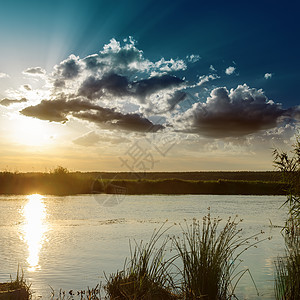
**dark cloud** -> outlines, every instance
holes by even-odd
[[[89,77],[83,82],[78,91],[78,95],[86,97],[90,99],[98,99],[107,94],[120,97],[129,96],[137,98],[140,102],[144,103],[146,98],[152,95],[152,94],[159,93],[164,90],[173,88],[181,85],[185,82],[183,80],[177,77],[168,75],[158,76],[133,82],[129,82],[128,78],[114,73],[109,74],[105,74],[102,78],[99,79],[92,76]],[[178,101],[178,94],[176,94],[170,102]]]
[[[300,121],[300,105],[294,107],[287,109],[287,110],[285,114],[288,117],[297,121]]]
[[[77,118],[95,123],[105,128],[115,129],[119,129],[142,132],[155,132],[164,128],[162,125],[156,125],[147,119],[137,114],[124,114],[116,111],[110,108],[104,108],[86,101],[78,99],[69,100],[63,99],[58,99],[56,100],[44,100],[39,104],[35,106],[30,106],[22,110],[20,113],[27,116],[38,118],[38,119],[64,123],[64,122],[68,121],[68,116],[71,115]]]
[[[12,104],[21,103],[23,103],[29,101],[25,98],[21,98],[20,100],[13,99],[9,99],[5,98],[0,101],[0,105],[6,106],[6,107]]]
[[[79,99],[75,99],[67,101],[66,99],[62,98],[63,99],[51,100],[42,100],[38,105],[32,106],[27,107],[20,111],[20,113],[26,116],[33,117],[43,120],[47,120],[51,122],[64,122],[68,121],[67,116],[72,112],[77,112],[92,109],[96,109],[96,106],[86,101],[83,101]]]
[[[25,84],[24,86],[23,84],[23,88],[28,91],[31,91],[32,89],[30,85],[29,84]]]
[[[176,91],[174,92],[168,93],[164,93],[154,98],[157,98],[153,100],[152,98],[152,101],[148,101],[146,105],[140,110],[144,112],[148,115],[158,114],[162,114],[173,111],[175,109],[176,105],[185,100],[187,95],[185,92],[180,91]]]
[[[171,96],[172,97],[167,98],[167,105],[168,103],[167,111],[171,111],[174,110],[175,106],[182,101],[184,101],[185,100],[187,95],[186,94],[185,92],[177,91]]]
[[[58,65],[55,66],[55,72],[54,76],[61,80],[68,80],[76,78],[79,74],[81,69],[80,63],[80,59],[74,55],[72,53],[67,59],[63,61]]]
[[[94,54],[84,58],[83,61],[87,70],[93,71],[97,71],[106,68],[104,67],[108,65],[106,64],[99,59],[99,55],[98,54]]]
[[[212,91],[210,96],[205,103],[197,103],[183,115],[182,119],[177,119],[178,123],[184,126],[186,132],[197,133],[204,136],[216,138],[233,137],[237,137],[246,135],[270,128],[276,127],[281,118],[287,116],[287,111],[282,109],[280,105],[268,100],[262,90],[258,90],[251,88],[244,84],[237,87],[229,92],[225,87],[217,88]]]
[[[56,79],[53,84],[55,88],[61,88],[65,87],[65,80],[61,79]]]
[[[177,77],[168,75],[164,75],[162,76],[155,76],[148,79],[141,80],[136,82],[132,83],[132,88],[134,92],[135,95],[143,102],[144,102],[145,98],[151,95],[152,94],[160,92],[162,90],[170,88],[177,87],[184,83],[185,82],[181,79]]]
[[[156,132],[163,129],[165,126],[159,125],[154,124],[149,120],[143,117],[138,114],[123,114],[107,108],[102,108],[104,109],[99,110],[95,113],[87,112],[78,113],[74,113],[73,116],[77,117],[77,118],[98,124],[103,128],[112,129],[119,129],[131,131],[144,132]]]
[[[43,75],[47,72],[45,70],[40,67],[34,67],[26,69],[23,73],[25,74],[36,75]]]
[[[128,81],[126,77],[112,73],[113,74],[106,74],[100,79],[98,79],[93,76],[88,77],[82,84],[78,91],[79,96],[84,96],[90,99],[100,98],[101,96],[105,95],[106,92],[112,95],[121,97],[129,94],[128,87]]]

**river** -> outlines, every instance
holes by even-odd
[[[252,248],[245,252],[242,258],[241,268],[249,268],[259,290],[259,297],[247,272],[236,289],[237,295],[242,299],[274,299],[274,259],[284,253],[284,243],[280,231],[285,219],[285,210],[279,206],[286,200],[284,196],[248,196],[200,195],[146,195],[142,196],[108,195],[83,195],[62,197],[33,195],[23,196],[0,196],[0,282],[8,281],[11,274],[14,278],[19,265],[23,270],[26,279],[31,283],[35,298],[50,299],[51,287],[55,290],[78,290],[96,286],[100,281],[105,282],[104,272],[107,274],[123,268],[125,257],[129,257],[129,240],[147,241],[155,228],[159,227],[167,220],[167,226],[176,223],[170,230],[169,234],[181,235],[180,223],[184,223],[185,218],[189,224],[193,218],[201,219],[207,214],[209,206],[212,217],[221,217],[224,221],[230,216],[238,215],[242,220],[243,236],[249,236],[261,231],[265,232],[261,239],[272,236],[272,240],[266,240],[258,244],[258,248]]]

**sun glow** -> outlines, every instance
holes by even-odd
[[[34,272],[40,268],[39,263],[39,254],[45,239],[45,234],[48,229],[47,225],[45,221],[47,214],[45,204],[43,200],[43,196],[38,194],[35,194],[27,196],[28,201],[24,207],[23,211],[23,215],[25,219],[25,223],[23,227],[24,240],[27,244],[28,248],[28,256],[27,260],[28,266],[28,270]]]
[[[18,119],[14,120],[14,125],[12,128],[13,132],[12,134],[14,141],[20,144],[31,146],[42,146],[51,143],[55,138],[55,128],[48,123],[47,122],[32,118],[19,116]]]

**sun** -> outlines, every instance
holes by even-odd
[[[49,122],[43,121],[37,119],[20,116],[14,120],[14,124],[12,127],[12,137],[15,142],[19,144],[30,146],[41,146],[46,145],[52,143],[56,136],[56,131],[54,127]]]

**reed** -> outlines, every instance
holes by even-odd
[[[275,293],[276,299],[293,300],[300,299],[300,246],[299,223],[293,218],[286,223],[285,232],[284,231],[286,248],[284,257],[278,257],[275,263]]]
[[[14,299],[23,300],[27,300],[32,299],[32,294],[30,289],[30,285],[28,284],[24,278],[23,270],[20,275],[20,272],[19,267],[17,272],[16,279],[13,280],[11,277],[11,281],[6,283],[0,283],[0,300]]]
[[[173,284],[172,279],[169,275],[168,270],[172,263],[172,258],[168,260],[164,259],[167,246],[170,239],[170,237],[162,238],[168,229],[164,229],[164,224],[159,229],[154,231],[148,243],[143,243],[142,240],[139,244],[135,242],[134,249],[130,245],[131,253],[131,258],[127,264],[125,260],[125,264],[123,270],[110,275],[105,286],[109,299],[132,299],[130,300],[147,299],[158,300],[163,299],[168,300],[179,299],[172,291]],[[161,239],[162,241],[158,248],[157,245]]]
[[[285,239],[285,244],[286,248],[284,257],[278,257],[275,263],[275,293],[276,299],[292,300],[300,299],[300,137],[298,137],[292,151],[291,155],[285,152],[281,152],[276,149],[273,152],[275,166],[279,171],[283,179],[288,185],[288,189],[286,190],[287,198],[283,205],[285,205],[288,209],[288,216],[283,231],[283,235]]]
[[[255,286],[254,281],[248,269],[239,271],[240,257],[245,251],[261,242],[258,237],[262,232],[246,238],[242,237],[241,230],[237,228],[241,220],[229,218],[223,229],[218,230],[220,219],[212,219],[209,212],[201,223],[195,219],[190,225],[186,223],[186,227],[182,227],[183,237],[171,237],[162,238],[168,229],[161,228],[153,233],[149,243],[136,243],[129,262],[125,264],[123,270],[110,275],[107,279],[105,288],[110,299],[180,299],[184,300],[207,299],[231,299],[235,297],[235,290],[241,278],[248,272]],[[175,254],[170,254],[166,256],[166,252],[175,249]],[[156,247],[160,240],[163,241]]]
[[[260,242],[258,237],[261,233],[245,238],[241,234],[242,229],[238,229],[238,225],[243,220],[237,220],[237,216],[233,219],[229,218],[224,227],[220,230],[218,229],[221,219],[211,217],[210,212],[201,222],[195,219],[191,225],[186,224],[185,228],[182,228],[183,232],[183,237],[174,239],[174,243],[177,250],[183,267],[180,271],[182,279],[181,288],[181,295],[182,299],[231,299],[235,297],[235,290],[240,279],[248,272],[256,288],[256,286],[249,270],[237,271],[241,261],[240,257],[246,250]]]

